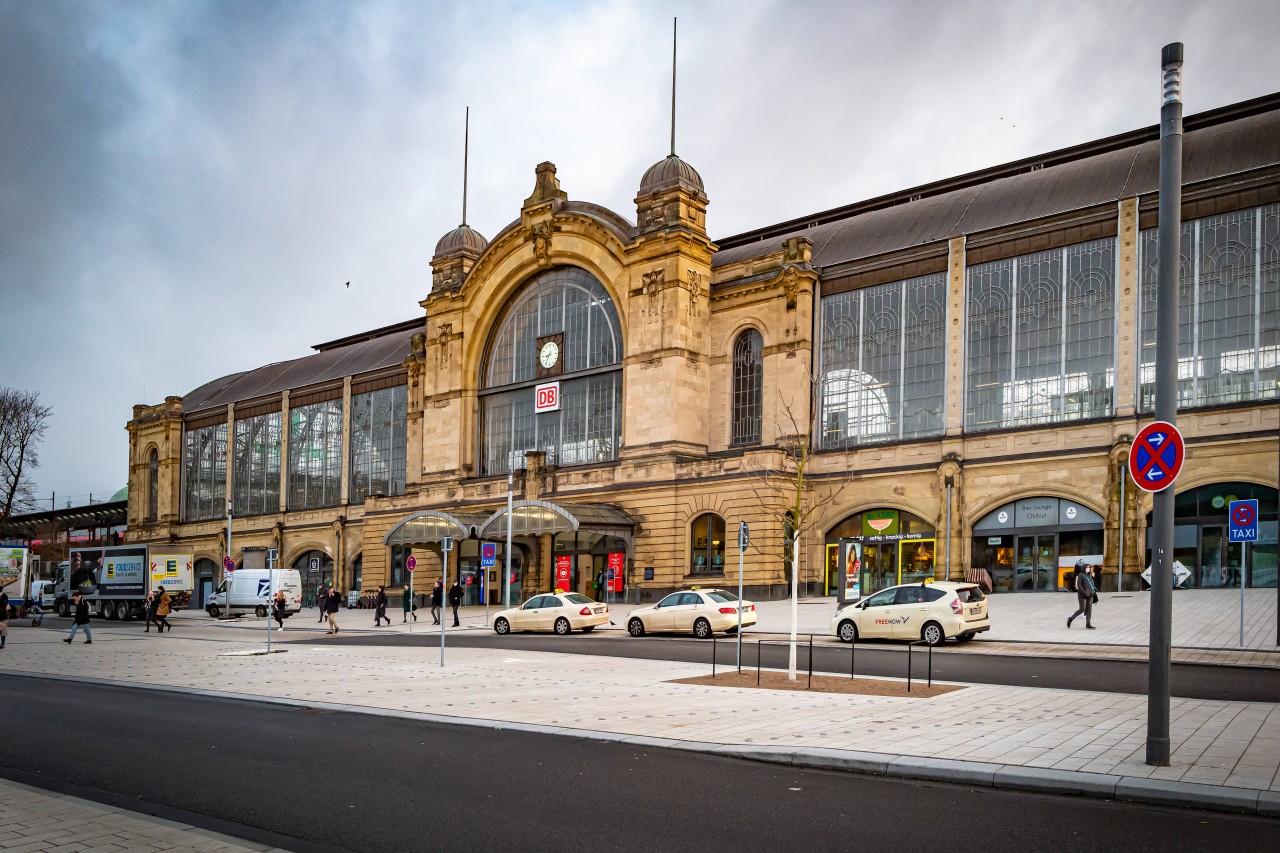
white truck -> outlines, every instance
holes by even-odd
[[[250,613],[261,617],[268,614],[272,596],[277,590],[285,593],[285,618],[299,612],[302,601],[302,584],[300,571],[292,569],[241,569],[232,573],[220,584],[207,603],[206,610],[211,617],[246,615]]]
[[[147,593],[161,587],[169,592],[173,611],[185,608],[194,589],[193,553],[173,546],[138,546],[127,546],[71,549],[70,558],[59,565],[53,591],[55,609],[61,617],[69,615],[72,606],[71,597],[77,592],[81,593],[101,618],[124,620],[143,616]]]
[[[21,548],[5,547],[0,550],[0,591],[8,596],[8,615],[16,617],[24,614],[27,603],[29,588],[30,556],[29,548]]]

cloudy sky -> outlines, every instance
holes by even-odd
[[[728,2],[270,2],[0,0],[0,385],[37,390],[55,412],[36,477],[41,494],[82,500],[107,496],[127,481],[127,423],[134,403],[155,403],[221,375],[305,354],[312,344],[420,315],[434,242],[460,220],[463,111],[471,106],[470,224],[489,237],[517,216],[539,161],[553,160],[568,196],[603,204],[629,217],[642,171],[668,152],[671,18],[680,16],[678,152],[702,173],[710,198],[709,229],[717,237],[1157,122],[1160,47],[1174,39],[1186,42],[1186,107],[1189,114],[1280,90],[1274,46],[1280,15],[1276,0],[1011,2],[736,0]]]

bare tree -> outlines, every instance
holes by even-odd
[[[38,448],[47,428],[52,409],[39,403],[39,392],[29,392],[0,386],[0,525],[4,524],[15,510],[26,510],[34,507],[34,483],[29,477],[38,464]]]
[[[796,680],[798,628],[798,599],[800,564],[800,542],[816,521],[822,508],[838,500],[851,482],[854,473],[847,454],[836,469],[816,476],[811,470],[815,445],[819,438],[817,424],[820,379],[809,366],[804,368],[809,380],[808,399],[789,398],[779,389],[779,419],[787,432],[776,440],[777,453],[758,457],[761,463],[751,471],[750,485],[753,493],[762,506],[777,508],[781,513],[781,521],[790,538],[791,626],[789,648],[789,680]]]

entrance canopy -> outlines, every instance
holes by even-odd
[[[392,546],[404,546],[427,545],[437,543],[444,537],[463,539],[474,537],[479,526],[485,523],[486,516],[478,513],[462,513],[452,514],[436,510],[430,510],[413,514],[402,520],[390,529],[384,538],[384,544]]]
[[[494,540],[506,538],[509,523],[512,536],[532,536],[548,533],[573,532],[585,527],[595,532],[608,533],[630,539],[635,522],[619,508],[606,504],[572,504],[560,505],[537,500],[514,502],[509,518],[505,507],[494,513],[479,528],[477,532],[480,539]]]

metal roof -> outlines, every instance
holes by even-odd
[[[620,508],[606,504],[556,504],[544,501],[520,501],[513,504],[511,515],[512,535],[531,535],[575,531],[582,527],[598,530],[612,531],[629,536],[636,523]],[[507,535],[508,513],[504,506],[491,515],[478,531],[478,537],[485,539],[502,539]]]
[[[443,537],[468,538],[475,536],[479,527],[484,524],[488,516],[482,513],[449,513],[437,510],[429,510],[416,513],[405,518],[392,527],[384,537],[384,544],[392,546],[428,545],[439,542]]]
[[[192,391],[183,398],[183,414],[222,408],[229,404],[314,385],[347,376],[367,373],[400,365],[411,352],[411,336],[425,327],[396,330],[384,335],[346,345],[329,348],[302,358],[271,364],[248,371],[229,375],[205,384]]]
[[[0,535],[30,538],[40,535],[41,530],[51,524],[59,531],[122,526],[127,522],[128,500],[115,500],[107,502],[10,516],[0,531]]]
[[[804,236],[813,241],[813,264],[824,267],[932,243],[943,243],[951,238],[1093,207],[1158,190],[1158,135],[1147,129],[1118,137],[1110,147],[1103,141],[946,181],[794,221],[794,227],[776,226],[717,242],[729,246],[715,253],[712,266],[719,267],[777,251],[788,236]],[[1190,116],[1184,139],[1184,184],[1190,184],[1276,165],[1280,160],[1280,96],[1271,96],[1233,108],[1223,108],[1221,121],[1208,114],[1198,122]]]

